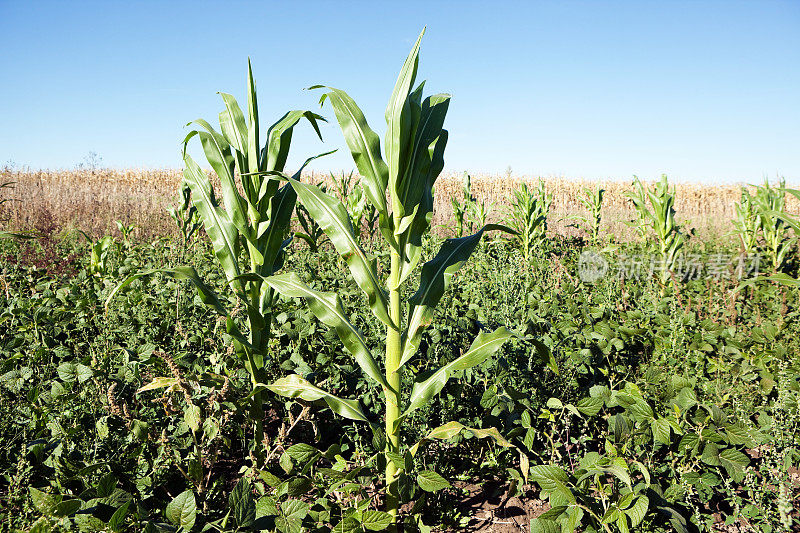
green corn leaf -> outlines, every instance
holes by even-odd
[[[511,443],[502,436],[496,428],[479,429],[467,427],[460,423],[452,420],[451,422],[434,429],[409,449],[412,456],[416,454],[419,448],[424,442],[435,439],[442,440],[448,440],[462,433],[462,432],[480,439],[489,438],[493,439],[496,443],[502,447],[514,447]]]
[[[355,237],[350,217],[344,205],[337,199],[323,192],[316,186],[289,179],[303,205],[324,231],[338,252],[345,260],[357,285],[362,289],[367,296],[370,308],[378,319],[390,327],[395,327],[388,313],[388,298],[378,279],[376,268],[376,259],[368,255],[362,248]]]
[[[349,320],[343,309],[341,300],[337,294],[315,291],[302,281],[298,275],[292,272],[265,278],[265,282],[271,287],[285,296],[297,298],[304,298],[310,309],[319,320],[328,326],[333,327],[345,347],[352,354],[364,373],[386,389],[390,388],[382,372],[367,346],[362,334]]]
[[[248,164],[248,171],[256,171],[260,169],[259,150],[259,126],[256,87],[253,77],[250,59],[248,57],[247,94],[248,111],[247,132],[247,139],[246,152]]]
[[[307,401],[314,401],[323,399],[334,412],[346,418],[360,421],[369,422],[368,418],[363,412],[358,402],[351,400],[342,399],[328,393],[312,384],[297,374],[293,374],[286,377],[281,378],[269,385],[259,384],[254,391],[259,391],[264,387],[279,395],[292,398],[300,398]]]
[[[229,281],[241,274],[238,263],[239,251],[239,237],[235,226],[225,212],[218,204],[213,192],[209,179],[192,158],[186,154],[185,159],[184,179],[191,189],[195,205],[202,220],[207,233],[211,239],[215,254],[222,267]]]
[[[380,214],[387,216],[386,192],[388,181],[388,168],[381,156],[379,136],[370,128],[363,113],[352,98],[345,92],[335,88],[318,85],[310,88],[326,88],[329,92],[323,94],[321,102],[326,98],[330,101],[339,124],[359,173],[362,177],[365,191],[370,201]]]
[[[443,389],[446,383],[455,372],[476,366],[481,363],[497,351],[513,334],[503,326],[491,333],[481,332],[473,342],[468,351],[450,363],[439,369],[423,381],[418,381],[413,385],[408,407],[399,420],[403,419],[416,409],[426,404]]]
[[[312,126],[320,140],[323,140],[319,128],[318,121],[326,122],[325,118],[310,111],[294,110],[288,112],[271,126],[268,131],[268,140],[261,157],[267,162],[262,170],[277,171],[283,171],[287,159],[294,126],[302,119],[306,118]]]
[[[220,92],[222,98],[226,109],[219,114],[220,125],[223,133],[231,146],[243,156],[247,155],[247,132],[248,130],[244,115],[235,98],[231,94]],[[240,172],[247,172],[252,169],[239,167]]]
[[[491,224],[484,227],[476,233],[465,237],[446,240],[435,257],[423,265],[421,274],[419,287],[415,294],[411,297],[407,333],[404,343],[403,354],[399,364],[400,368],[414,356],[419,346],[424,330],[432,321],[435,308],[446,290],[452,277],[465,263],[474,251],[484,232],[495,230],[509,230],[504,226]]]
[[[283,243],[291,222],[291,217],[296,201],[295,189],[288,184],[281,188],[270,198],[268,212],[269,218],[263,234],[258,236],[259,241],[264,243],[264,258],[260,272],[265,275],[271,275],[277,270],[276,265],[279,255],[283,249]]]
[[[398,194],[398,183],[403,175],[412,143],[412,106],[409,96],[416,77],[418,62],[419,46],[425,30],[423,29],[402,68],[397,80],[385,113],[387,128],[385,135],[385,148],[389,177],[388,186],[392,202],[393,215],[396,221],[405,216],[404,207],[400,202],[400,198]]]
[[[421,107],[421,114],[410,156],[410,160],[405,172],[405,176],[397,186],[397,194],[407,213],[419,204],[426,193],[430,194],[431,188],[443,165],[443,146],[441,151],[436,150],[437,142],[442,134],[445,117],[449,108],[450,95],[444,94],[438,94],[426,98]],[[396,228],[395,234],[402,233],[401,228]],[[431,170],[438,170],[434,174]]]
[[[219,133],[206,121],[202,119],[198,119],[192,122],[199,124],[205,131],[192,130],[184,140],[184,158],[186,154],[186,148],[190,139],[195,135],[199,138],[207,160],[220,179],[221,189],[225,209],[235,226],[246,235],[247,226],[245,201],[238,192],[234,178],[234,171],[235,161],[231,153],[230,146],[226,139]]]
[[[106,309],[113,298],[123,289],[138,279],[151,276],[160,273],[177,280],[189,280],[194,286],[202,302],[213,309],[219,314],[223,316],[228,316],[227,312],[213,289],[202,281],[194,267],[184,266],[171,269],[155,269],[142,272],[129,276],[110,293],[105,302]]]

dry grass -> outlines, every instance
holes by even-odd
[[[0,189],[0,195],[13,200],[0,205],[0,220],[6,220],[5,226],[18,229],[31,228],[42,211],[49,210],[60,227],[81,229],[96,236],[116,232],[114,220],[136,225],[138,238],[150,238],[174,233],[175,225],[164,209],[176,200],[182,171],[171,169],[156,169],[39,171],[0,169],[0,183],[15,182],[14,189]],[[557,178],[545,178],[547,189],[555,196],[549,222],[551,231],[565,235],[576,235],[577,231],[564,218],[571,214],[584,212],[577,198],[585,187],[602,187],[606,191],[603,205],[604,231],[623,241],[633,235],[631,228],[624,223],[635,216],[624,193],[631,187],[628,181],[586,182]],[[699,238],[708,239],[722,236],[731,230],[734,207],[740,196],[740,185],[712,186],[677,184],[676,210],[679,219],[696,229]],[[473,196],[493,205],[490,219],[499,220],[505,217],[511,192],[522,180],[533,181],[529,178],[477,175],[472,177]],[[450,198],[461,191],[461,175],[446,175],[437,180],[433,226],[448,225],[452,218]],[[800,204],[794,197],[787,198],[789,212],[798,213]],[[305,180],[331,182],[330,177],[318,174],[306,176]]]

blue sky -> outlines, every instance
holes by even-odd
[[[70,168],[94,150],[106,165],[118,167],[180,167],[179,147],[188,121],[201,116],[214,123],[222,104],[216,91],[230,92],[243,100],[247,56],[251,57],[257,82],[262,125],[270,123],[290,108],[318,109],[317,94],[301,89],[320,82],[347,90],[363,108],[372,127],[382,136],[385,126],[383,111],[402,61],[422,27],[428,25],[421,51],[420,79],[428,79],[427,90],[453,94],[447,124],[451,136],[445,158],[447,170],[503,174],[509,166],[518,174],[628,180],[634,174],[650,179],[666,172],[674,180],[712,182],[756,181],[781,174],[791,183],[800,183],[800,1],[526,2],[167,2],[48,2],[0,0],[0,164],[8,161],[37,168]],[[336,124],[324,127],[325,146],[315,140],[306,126],[296,137],[290,163],[344,144]],[[349,155],[341,151],[315,164],[316,170],[352,169]],[[321,113],[334,119],[326,105]]]

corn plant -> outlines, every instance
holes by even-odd
[[[529,265],[535,249],[543,245],[546,240],[547,217],[552,201],[552,195],[548,194],[544,186],[544,182],[540,180],[535,190],[529,189],[526,183],[521,183],[520,187],[513,191],[513,197],[511,201],[511,212],[507,224],[516,232],[515,237],[521,248],[525,264]]]
[[[792,237],[789,233],[790,225],[787,221],[788,216],[785,209],[786,190],[785,179],[781,178],[778,188],[773,188],[766,179],[764,185],[756,187],[756,193],[753,199],[755,208],[758,214],[759,225],[766,249],[769,256],[773,272],[778,272],[785,263],[787,255],[792,249],[797,241],[797,237]]]
[[[132,244],[132,238],[133,232],[137,226],[133,225],[125,225],[121,220],[116,220],[115,224],[122,238],[122,245],[128,249]]]
[[[588,188],[584,188],[582,195],[578,196],[579,201],[589,213],[588,216],[580,215],[571,215],[565,218],[578,221],[576,225],[588,234],[591,242],[596,243],[599,241],[600,231],[602,204],[605,191],[598,187],[593,190]]]
[[[740,201],[735,204],[736,218],[732,221],[734,228],[733,234],[738,238],[740,245],[742,255],[746,256],[752,254],[757,250],[761,220],[753,198],[749,191],[743,187],[741,191],[741,196]]]
[[[457,238],[463,237],[467,226],[469,223],[468,216],[476,200],[471,191],[471,177],[466,171],[463,175],[461,194],[461,198],[455,197],[451,197],[451,205],[455,222],[455,233]]]
[[[223,301],[200,278],[193,267],[182,267],[144,272],[130,277],[113,291],[109,300],[122,288],[137,278],[159,272],[178,279],[187,279],[194,285],[201,300],[225,319],[227,333],[232,337],[235,349],[249,375],[254,391],[251,397],[250,413],[254,422],[255,440],[253,446],[257,460],[261,461],[261,443],[264,439],[263,393],[255,387],[266,379],[267,351],[270,338],[274,293],[271,287],[263,283],[263,277],[270,276],[281,268],[285,249],[291,240],[288,236],[290,223],[296,200],[295,190],[289,185],[280,186],[280,181],[268,174],[283,171],[288,156],[293,129],[302,118],[307,119],[320,136],[317,121],[325,119],[309,111],[290,111],[269,127],[265,145],[261,146],[255,82],[248,62],[247,87],[247,116],[231,94],[221,93],[225,108],[219,115],[220,132],[216,131],[206,120],[198,119],[190,123],[201,126],[189,132],[184,141],[184,160],[183,183],[191,190],[191,200],[211,242],[215,256],[224,274],[233,297],[243,303],[246,310],[247,336],[242,332]],[[186,151],[187,145],[196,136],[199,140],[208,163],[219,177],[222,201],[220,206],[209,177]],[[186,411],[187,424],[191,426],[197,414]],[[305,164],[294,176],[298,179]]]
[[[638,214],[639,221],[633,225],[646,239],[648,230],[655,236],[660,258],[658,266],[658,279],[662,286],[662,294],[667,284],[671,279],[674,269],[679,259],[679,255],[684,245],[685,237],[675,220],[675,212],[674,208],[675,192],[674,187],[670,190],[666,175],[662,175],[661,180],[651,189],[644,186],[638,177],[634,177],[633,190],[624,193],[632,202]]]
[[[319,249],[324,233],[319,225],[309,214],[305,207],[301,204],[297,203],[295,209],[297,219],[300,226],[300,230],[294,232],[294,236],[306,242],[310,250],[316,253]],[[325,186],[320,184],[320,189],[325,192]]]
[[[422,98],[423,83],[414,88],[421,34],[401,69],[385,114],[387,125],[383,154],[378,135],[370,128],[360,108],[345,91],[325,86],[321,101],[330,101],[359,172],[366,196],[378,213],[380,233],[390,253],[390,270],[385,280],[379,277],[375,258],[366,252],[357,240],[351,219],[343,203],[315,186],[288,178],[301,202],[322,227],[336,250],[344,259],[354,280],[366,296],[369,309],[386,329],[383,366],[379,364],[360,331],[350,320],[339,294],[312,290],[297,274],[288,273],[263,278],[265,283],[287,297],[302,297],[319,320],[334,329],[365,375],[384,391],[383,427],[364,411],[358,401],[336,397],[298,375],[281,378],[267,386],[270,390],[287,397],[325,401],[332,410],[342,416],[370,424],[375,433],[385,439],[385,474],[386,510],[396,522],[402,494],[408,496],[414,489],[405,470],[421,443],[406,448],[402,440],[404,421],[417,409],[433,401],[454,373],[475,366],[490,357],[512,334],[503,327],[490,333],[481,332],[465,353],[428,376],[416,376],[411,392],[402,388],[404,367],[416,355],[424,332],[433,319],[435,309],[454,274],[470,256],[484,233],[500,226],[485,226],[473,235],[446,240],[435,257],[422,265],[417,291],[410,298],[404,299],[404,289],[421,260],[422,237],[429,232],[433,205],[433,185],[443,167],[443,156],[448,134],[443,126],[450,99],[446,93]],[[433,490],[448,485],[436,472],[424,471],[416,479],[423,490]],[[449,438],[465,429],[458,424],[452,423],[431,432],[429,438]],[[484,436],[499,435],[496,431],[471,430]]]
[[[337,194],[345,206],[350,217],[356,236],[360,239],[365,219],[367,222],[368,228],[371,227],[369,223],[374,221],[375,212],[371,205],[367,203],[367,199],[362,186],[359,181],[354,181],[353,176],[354,172],[352,171],[347,175],[343,174],[338,179],[331,175],[337,190]]]
[[[201,225],[201,223],[197,209],[192,203],[191,198],[191,188],[185,183],[181,183],[181,193],[180,203],[176,206],[170,206],[166,208],[167,212],[175,222],[181,235],[182,241],[184,248],[188,245],[192,237]]]

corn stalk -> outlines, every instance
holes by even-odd
[[[638,177],[634,177],[633,190],[625,193],[634,205],[640,220],[632,225],[647,239],[648,230],[654,234],[660,257],[660,262],[658,266],[658,278],[664,294],[666,285],[671,281],[672,273],[678,261],[680,252],[683,248],[685,237],[675,220],[674,202],[675,198],[675,188],[670,189],[666,175],[662,175],[661,180],[651,189],[644,186]]]
[[[587,188],[583,188],[582,195],[578,196],[578,200],[584,207],[588,211],[588,215],[571,215],[565,218],[577,221],[576,227],[579,227],[589,235],[590,243],[598,243],[600,235],[600,226],[602,218],[602,203],[605,190],[597,186],[594,190]]]
[[[771,264],[773,273],[778,272],[784,264],[787,256],[797,241],[797,237],[790,236],[788,231],[791,225],[787,219],[791,219],[786,212],[785,203],[787,190],[785,186],[785,179],[781,178],[777,188],[773,188],[765,178],[764,185],[756,187],[756,193],[753,199],[754,207],[758,215],[759,226]]]
[[[252,445],[256,458],[260,463],[264,429],[263,392],[257,385],[267,379],[266,368],[274,295],[274,291],[262,278],[275,274],[282,266],[285,248],[292,241],[288,236],[291,218],[296,201],[295,189],[268,174],[283,171],[288,157],[293,129],[302,118],[308,120],[321,139],[317,121],[326,119],[309,111],[290,111],[268,128],[265,145],[261,145],[255,82],[248,62],[246,116],[232,95],[220,92],[225,108],[219,115],[220,131],[215,130],[206,120],[198,119],[188,124],[200,126],[188,133],[184,140],[184,158],[183,184],[191,190],[191,201],[211,241],[215,257],[226,278],[232,301],[239,300],[246,310],[246,336],[240,329],[225,304],[209,286],[204,283],[192,266],[142,272],[128,278],[112,292],[107,302],[120,290],[136,279],[156,273],[162,273],[177,279],[188,279],[195,287],[201,300],[225,319],[227,332],[232,338],[236,353],[249,374],[253,390],[250,402],[250,415],[254,425],[254,441]],[[217,199],[209,177],[186,151],[187,145],[196,137],[200,142],[207,161],[219,178],[222,204]],[[302,168],[294,175],[299,179]]]
[[[513,197],[511,201],[511,211],[508,224],[515,232],[515,237],[521,248],[525,264],[530,266],[531,258],[536,248],[542,246],[546,241],[547,217],[553,199],[552,195],[547,193],[544,183],[541,179],[535,189],[529,189],[526,183],[521,183],[519,187],[513,191]]]
[[[385,114],[387,125],[383,154],[378,135],[370,128],[361,110],[346,92],[331,87],[314,86],[325,90],[321,102],[330,101],[360,175],[366,197],[378,213],[380,233],[390,252],[390,270],[385,280],[379,277],[375,259],[360,246],[348,210],[341,201],[314,186],[286,177],[294,188],[299,200],[322,227],[336,250],[344,259],[354,280],[366,296],[369,308],[386,329],[384,357],[382,366],[367,346],[362,333],[349,319],[338,294],[313,290],[294,273],[265,277],[265,282],[284,296],[303,298],[318,319],[335,330],[345,348],[354,358],[366,376],[384,391],[383,428],[366,413],[357,401],[333,396],[298,375],[286,376],[267,386],[276,393],[309,401],[324,400],[331,409],[342,416],[370,424],[376,433],[385,435],[385,475],[386,509],[396,522],[400,505],[414,490],[405,469],[421,443],[406,447],[402,440],[404,422],[417,409],[431,402],[455,372],[480,364],[498,350],[512,334],[502,327],[490,333],[481,333],[464,354],[427,376],[417,376],[410,392],[402,389],[404,366],[416,356],[424,332],[433,319],[435,309],[455,273],[471,255],[485,232],[502,226],[485,226],[473,235],[446,240],[435,257],[422,265],[417,291],[408,299],[403,299],[403,289],[421,262],[422,236],[429,232],[433,206],[433,186],[443,167],[443,156],[448,134],[443,126],[450,99],[446,93],[422,98],[423,83],[414,88],[421,34],[401,70]],[[445,429],[432,430],[429,438],[446,438],[466,429],[452,423]],[[496,431],[469,430],[504,441]]]

